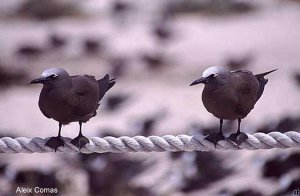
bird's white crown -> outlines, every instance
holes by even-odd
[[[51,68],[49,69],[48,69],[44,71],[43,72],[41,76],[43,77],[47,77],[54,74],[57,75],[63,75],[66,71],[64,69],[60,68]]]
[[[202,77],[207,77],[213,74],[217,74],[224,73],[227,71],[224,67],[216,66],[212,66],[214,67],[210,67],[206,69],[203,73]]]

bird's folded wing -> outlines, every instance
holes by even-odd
[[[242,70],[238,71],[232,72],[232,76],[234,81],[238,81],[239,82],[234,82],[234,85],[235,93],[239,100],[236,108],[236,112],[244,116],[246,116],[253,108],[257,98],[258,90],[258,84],[255,78],[252,73],[252,72],[244,70]]]
[[[252,74],[252,72],[247,70],[235,70],[230,72],[234,74],[235,73],[239,74],[243,74],[247,73],[248,74]]]
[[[74,115],[81,116],[91,115],[94,114],[95,110],[95,105],[97,105],[97,101],[98,97],[99,96],[97,83],[94,77],[85,75],[86,76],[72,76],[73,88],[69,91],[70,93],[66,101],[69,106],[72,107],[72,112],[73,110]]]

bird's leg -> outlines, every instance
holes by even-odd
[[[76,138],[72,139],[70,143],[79,148],[79,150],[87,144],[89,143],[89,142],[88,138],[82,135],[82,123],[81,121],[79,122],[80,130],[78,136]]]
[[[241,119],[238,119],[238,129],[236,133],[230,135],[228,139],[233,142],[237,144],[239,148],[239,145],[247,140],[248,138],[247,134],[244,133],[240,131],[240,129]]]
[[[218,141],[223,140],[225,140],[225,138],[222,131],[223,119],[220,119],[220,128],[218,133],[213,133],[208,135],[205,139],[209,141],[214,144],[214,145],[216,149],[216,146],[218,142]]]
[[[56,137],[51,137],[45,144],[45,146],[47,146],[55,150],[55,152],[57,151],[58,147],[63,146],[64,146],[64,142],[61,136],[61,131],[62,125],[63,124],[59,123],[59,129],[58,136]]]

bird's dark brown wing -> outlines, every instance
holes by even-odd
[[[85,76],[72,76],[72,80],[73,86],[69,93],[70,93],[67,100],[68,104],[73,107],[73,109],[74,115],[83,116],[87,115],[91,115],[95,113],[98,107],[99,92],[97,82],[94,76],[83,75]]]
[[[245,116],[254,108],[255,103],[256,103],[259,90],[259,84],[257,79],[252,73],[252,72],[244,70],[242,70],[238,71],[232,72],[232,77],[235,90],[235,92],[239,100],[236,109],[237,112],[242,115]]]

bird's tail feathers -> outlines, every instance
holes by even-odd
[[[114,79],[109,79],[109,85],[108,86],[107,91],[114,86],[116,82],[116,78],[112,78]]]
[[[263,73],[255,75],[258,80],[259,84],[259,90],[257,96],[257,100],[262,96],[264,89],[265,85],[268,83],[268,79],[267,79],[263,77],[277,70],[279,69],[276,69]]]
[[[106,92],[107,91],[115,85],[116,81],[115,82],[116,78],[110,79],[110,77],[107,73],[102,79],[98,80],[99,87],[101,88],[105,88]]]
[[[279,69],[276,69],[266,72],[254,75],[259,79],[260,78],[262,78],[267,75]]]

